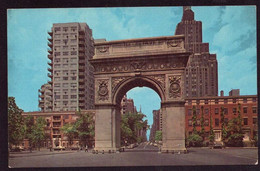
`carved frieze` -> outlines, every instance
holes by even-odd
[[[98,100],[102,100],[103,101],[108,100],[109,96],[108,84],[108,80],[106,79],[104,80],[98,80],[98,85],[99,83],[98,88]]]
[[[181,47],[181,42],[183,41],[179,40],[170,40],[172,41],[168,41],[167,44],[167,48],[177,47]]]
[[[104,72],[115,73],[120,72],[145,71],[160,70],[173,69],[181,67],[185,67],[185,66],[184,62],[180,59],[178,60],[173,60],[167,61],[169,60],[164,61],[160,60],[156,61],[143,60],[126,62],[124,63],[111,63],[108,65],[105,63],[101,65],[96,65],[95,68],[95,72],[98,73],[106,73]]]
[[[147,77],[154,79],[152,80],[155,80],[158,84],[159,82],[159,84],[162,88],[164,92],[165,90],[165,75],[161,74],[159,75],[151,75]]]
[[[169,76],[169,97],[172,98],[180,97],[181,95],[181,85],[180,87],[181,76]]]
[[[97,52],[98,53],[102,53],[100,54],[104,53],[108,53],[109,51],[109,47],[107,46],[101,46],[96,48]]]
[[[124,80],[130,77],[113,77],[112,80],[112,91],[114,94],[116,86]]]

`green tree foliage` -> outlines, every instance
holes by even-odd
[[[81,145],[86,146],[86,143],[89,147],[92,146],[92,142],[94,138],[95,133],[95,129],[94,120],[93,121],[94,114],[90,112],[84,113],[80,111],[76,113],[79,117],[77,121],[75,122],[75,126],[77,133],[77,135],[79,139]]]
[[[123,115],[122,114],[121,123],[121,144],[123,145],[127,145],[125,144],[127,141],[127,144],[135,143],[141,140],[143,140],[139,138],[138,140],[137,131],[144,128],[148,128],[148,124],[147,120],[143,121],[143,119],[145,116],[144,114],[140,113],[127,113]]]
[[[34,123],[34,118],[32,116],[28,116],[24,118],[25,134],[25,138],[28,139],[29,142],[29,146],[32,146],[32,135]]]
[[[210,133],[209,137],[210,143],[213,143],[215,138],[215,134],[213,130],[212,122],[212,118],[210,114]]]
[[[46,122],[44,118],[43,117],[39,117],[36,119],[36,123],[32,126],[32,130],[31,134],[28,135],[31,140],[33,145],[38,148],[39,151],[40,149],[41,143],[45,138],[45,132]]]
[[[227,132],[225,127],[226,127],[225,121],[224,118],[225,120],[224,115],[224,108],[222,105],[221,110],[221,122],[220,120],[221,124],[222,134],[221,138],[222,136],[222,141],[225,142],[227,136]]]
[[[196,147],[201,147],[203,144],[203,139],[200,135],[196,134],[194,134],[190,135],[187,139],[187,143],[189,146]]]
[[[156,131],[155,137],[155,141],[162,141],[162,131]]]
[[[201,128],[200,135],[202,138],[204,142],[205,136],[205,125],[204,112],[204,108],[205,107],[201,106]]]
[[[63,134],[67,136],[67,139],[70,146],[73,144],[74,137],[75,138],[77,137],[77,133],[78,133],[76,128],[74,124],[68,123],[64,125],[61,129],[61,130],[63,133]]]
[[[243,138],[244,136],[242,131],[242,127],[241,110],[241,106],[242,105],[238,104],[238,117],[234,118],[230,120],[227,126],[227,136],[225,144],[228,146],[232,146],[239,147],[243,146]]]
[[[193,130],[193,134],[197,134],[196,126],[197,118],[196,112],[196,108],[197,107],[193,106],[193,111],[192,122]]]
[[[12,145],[19,145],[22,141],[24,138],[25,130],[23,118],[21,114],[24,111],[18,107],[15,102],[15,98],[13,97],[8,97],[8,139],[9,147],[11,148]]]

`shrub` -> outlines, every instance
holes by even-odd
[[[194,134],[190,135],[187,139],[187,142],[188,146],[195,147],[199,147],[203,146],[203,139],[200,135],[196,134]]]

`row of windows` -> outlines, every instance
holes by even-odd
[[[242,113],[243,112],[245,114],[249,113],[248,112],[248,107],[243,107]],[[220,112],[220,108],[214,108],[214,112],[215,114],[219,114]],[[252,113],[256,114],[257,112],[257,107],[252,107]],[[209,114],[209,108],[205,108],[204,110],[204,114],[207,115]],[[237,109],[235,106],[232,110],[232,113],[235,114],[237,113]],[[224,108],[224,114],[227,115],[228,113],[228,108]],[[188,109],[188,115],[191,116],[192,114],[192,109]],[[200,109],[196,109],[196,114],[199,115],[200,113]]]
[[[243,98],[243,103],[247,103],[248,99],[247,98]],[[204,102],[204,104],[209,104],[209,100],[207,99],[205,99]],[[214,102],[215,104],[219,104],[219,99],[215,99]],[[200,104],[202,101],[203,100],[196,100],[196,104]],[[228,99],[224,99],[224,104],[227,104],[228,103]],[[237,103],[237,99],[232,99],[233,104],[234,103]],[[191,105],[192,104],[192,100],[188,100],[188,104]],[[251,101],[256,102],[256,98],[255,97],[251,99],[253,100]]]
[[[68,56],[69,55],[69,51],[65,51],[63,52],[62,53],[63,56]],[[70,51],[70,55],[77,55],[77,51]],[[55,58],[56,56],[60,56],[61,54],[61,52],[55,52],[54,54]]]
[[[71,94],[70,99],[76,99],[77,97],[77,95],[72,95]],[[55,95],[55,97],[54,95],[55,99],[60,99],[62,97],[59,95]],[[64,98],[62,99],[68,99],[68,97],[70,96],[66,95],[61,96]]]
[[[219,126],[220,125],[220,121],[219,118],[215,118],[215,126]],[[243,125],[248,125],[248,118],[243,118]],[[198,119],[196,121],[196,126],[200,126],[201,125],[201,121],[202,120]],[[204,125],[207,126],[209,126],[209,119],[205,119]],[[257,118],[252,118],[252,120],[253,124],[257,124]],[[188,125],[191,126],[192,126],[192,119],[189,119],[188,121]],[[228,122],[228,118],[224,118],[224,123],[227,124]]]
[[[70,87],[75,88],[77,87],[77,83],[70,83]],[[61,87],[61,83],[56,83],[55,82],[54,87]],[[64,83],[63,82],[62,87],[69,87],[69,83]]]
[[[65,33],[63,34],[56,34],[55,33],[54,38],[70,38],[68,37],[73,38],[77,37],[77,33],[73,33],[67,34],[69,33]]]
[[[69,30],[74,32],[78,29],[77,28],[76,26],[71,26],[73,27],[55,27],[54,30],[55,33],[61,31],[61,30],[65,32],[69,31]]]
[[[69,77],[55,77],[54,78],[55,81],[65,80],[69,80],[68,78],[69,78]],[[78,77],[75,76],[71,77],[70,78],[70,80],[77,80],[75,79]]]

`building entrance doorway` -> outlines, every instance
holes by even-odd
[[[120,150],[120,119],[121,121],[120,104],[122,99],[126,92],[135,87],[148,87],[154,90],[161,97],[162,123],[162,135],[163,139],[162,152],[185,151],[185,111],[184,106],[185,102],[184,97],[184,71],[190,54],[185,51],[184,46],[184,36],[170,36],[168,37],[162,37],[148,38],[125,40],[100,42],[95,44],[95,56],[90,61],[94,68],[95,88],[95,107],[96,111],[95,120],[95,150],[107,152]]]

